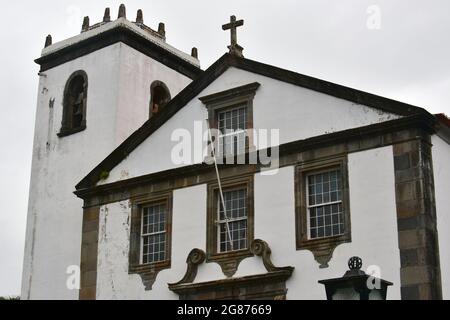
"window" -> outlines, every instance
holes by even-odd
[[[220,197],[217,198],[218,203],[217,207],[221,209],[218,212],[218,219],[219,249],[218,247],[219,252],[227,252],[247,249],[248,245],[247,232],[247,224],[248,220],[247,209],[247,190],[244,188],[235,190],[223,192],[224,201],[226,210],[224,210]]]
[[[335,247],[342,243],[351,241],[349,198],[349,191],[347,175],[347,160],[345,156],[333,159],[314,161],[297,166],[295,179],[296,183],[296,226],[297,250],[309,250],[314,253],[315,258],[320,264],[321,268],[327,267]]]
[[[231,155],[244,153],[248,147],[246,138],[248,126],[247,123],[247,106],[239,106],[232,108],[223,110],[218,112],[218,129],[220,133],[219,138],[218,155]]]
[[[307,192],[309,231],[309,239],[316,239],[342,235],[345,231],[342,197],[342,192],[341,171],[338,169],[321,173],[313,174],[307,176],[308,187]]]
[[[151,117],[159,112],[170,102],[171,98],[170,92],[168,88],[163,82],[159,81],[156,81],[152,83],[150,91],[151,91],[150,113],[150,117]]]
[[[73,73],[67,82],[64,93],[62,126],[59,135],[61,137],[73,134],[81,131],[86,128],[86,115],[87,93],[88,84],[87,75],[84,71],[78,71]]]
[[[166,248],[167,226],[167,219],[166,221],[167,209],[165,203],[159,203],[161,204],[156,204],[143,208],[142,217],[142,236],[141,234],[142,242],[142,263],[145,264],[164,261],[166,258]]]
[[[215,146],[216,154],[221,157],[242,154],[253,148],[253,100],[257,90],[260,86],[259,82],[246,85],[200,98],[200,99],[207,108],[210,128],[218,130],[217,142]]]
[[[140,274],[147,291],[151,289],[157,275],[160,271],[171,267],[172,199],[172,192],[166,192],[164,193],[158,193],[137,197],[131,200],[132,205],[130,235],[129,274]]]
[[[249,248],[254,236],[253,179],[253,175],[234,178],[222,179],[222,186],[225,209],[223,205],[217,182],[212,183],[208,185],[208,208],[207,231],[207,262],[216,262],[220,264],[225,275],[232,276],[236,271],[241,260],[252,255]]]

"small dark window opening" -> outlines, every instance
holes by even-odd
[[[151,117],[161,111],[163,107],[169,103],[171,99],[171,97],[170,92],[168,88],[163,82],[159,81],[155,81],[151,86],[151,92],[150,113],[150,117]]]
[[[84,130],[86,127],[86,113],[87,91],[88,84],[87,79],[87,74],[83,71],[76,71],[69,79],[66,86],[64,94],[63,113],[62,127],[59,136],[66,136]]]

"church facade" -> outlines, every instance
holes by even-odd
[[[443,115],[432,115],[424,109],[247,59],[237,42],[236,29],[244,24],[234,17],[222,29],[231,31],[230,50],[203,72],[200,67],[196,48],[188,55],[166,44],[164,23],[154,30],[144,24],[142,11],[138,11],[135,22],[128,21],[122,4],[117,20],[112,21],[108,8],[102,22],[92,25],[85,17],[81,35],[53,44],[50,36],[37,63],[41,66],[22,290],[22,299],[326,299],[325,289],[318,281],[342,276],[347,269],[347,260],[353,256],[362,257],[364,271],[392,282],[386,299],[450,299],[450,252],[449,248],[450,206],[450,120]],[[79,267],[79,288],[72,288],[68,279],[73,266]]]

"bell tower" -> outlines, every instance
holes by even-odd
[[[84,17],[80,35],[55,43],[51,36],[47,36],[42,54],[35,62],[40,65],[38,95],[27,225],[22,287],[22,299],[78,299],[78,290],[68,280],[80,263],[83,204],[73,193],[76,184],[112,151],[202,72],[195,47],[191,56],[171,46],[166,42],[165,25],[161,22],[155,30],[145,24],[142,10],[138,10],[135,21],[128,20],[125,6],[121,4],[116,20],[111,19],[110,9],[106,8],[102,22],[91,24],[89,17]]]

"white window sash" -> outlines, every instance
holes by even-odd
[[[144,231],[144,209],[146,208],[142,208],[141,215],[141,230],[140,249],[140,265],[143,265],[144,263],[144,239],[147,237],[156,236],[162,234],[166,234],[167,232],[167,230],[161,231],[160,232],[148,233],[144,234],[143,229]],[[166,221],[165,223],[165,229],[166,227]],[[167,237],[165,240],[167,241]],[[152,263],[148,263],[146,264],[150,264]]]
[[[220,199],[218,199],[217,212],[217,217],[219,219],[215,221],[217,233],[217,252],[221,253],[228,252],[233,252],[230,250],[226,251],[222,251],[220,247],[221,243],[220,238],[220,228],[222,225],[227,223],[227,220],[220,220]],[[248,221],[248,216],[244,216],[246,217],[234,218],[227,219],[229,224],[235,222],[244,221]],[[228,236],[226,236],[226,240],[225,244],[230,242],[235,239],[228,239]],[[235,250],[233,251],[237,251],[239,250]],[[248,225],[247,228],[248,230]]]
[[[217,150],[219,155],[236,155],[245,152],[247,141],[247,134],[248,130],[241,129],[223,134],[218,134],[218,146]],[[243,134],[244,138],[242,142],[239,139]],[[232,148],[232,151],[227,149]]]
[[[310,241],[311,239],[311,209],[339,204],[343,204],[343,200],[342,200],[331,202],[324,203],[316,205],[310,205],[309,202],[309,177],[323,173],[335,171],[336,171],[340,170],[338,169],[330,171],[326,170],[318,172],[313,173],[315,174],[306,175],[305,180],[306,178],[306,191],[307,213],[307,236]],[[313,239],[322,239],[329,238],[332,236],[328,236],[326,237],[317,237]],[[341,191],[342,192],[341,190],[337,190],[337,192]]]
[[[329,202],[316,205],[308,205],[308,209],[312,209],[325,206],[333,205],[337,204],[341,204],[343,203],[342,200],[338,200],[340,201]],[[309,203],[309,198],[308,201]]]

